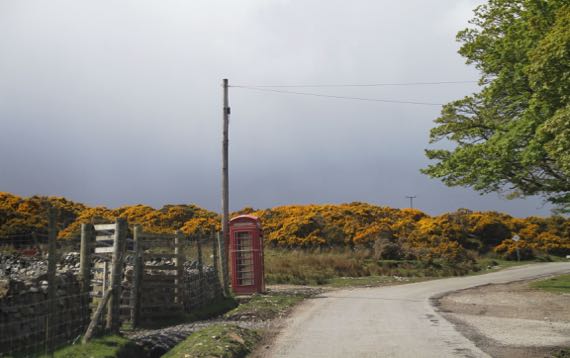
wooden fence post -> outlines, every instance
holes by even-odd
[[[140,287],[143,271],[142,251],[140,239],[141,240],[142,227],[139,225],[135,225],[133,232],[134,249],[133,272],[131,294],[131,322],[133,327],[137,327],[139,325],[141,304],[140,299]]]
[[[222,235],[218,231],[217,238],[220,255],[221,261],[221,266],[223,286],[224,296],[228,297],[230,296],[229,287],[228,261],[228,254],[226,251],[226,244]]]
[[[210,237],[212,244],[212,265],[215,273],[219,281],[219,275],[218,260],[219,256],[217,250],[217,243],[214,226],[212,227],[210,231]]]
[[[93,224],[82,224],[81,227],[80,262],[80,272],[79,272],[81,288],[82,311],[82,320],[84,323],[88,321],[90,317],[89,313],[90,297],[89,297],[91,278],[92,265],[91,254],[92,253],[95,241],[95,232]]]
[[[108,288],[109,284],[108,285],[109,267],[109,263],[108,261],[104,261],[103,263],[102,274],[102,281],[101,285],[102,289],[102,293],[103,295]]]
[[[222,273],[220,260],[222,255],[219,251],[218,238],[216,232],[215,227],[211,226],[210,237],[212,241],[213,263],[214,272],[217,280],[218,286],[221,290],[222,295],[225,296],[224,287],[224,282],[223,278],[221,274]]]
[[[36,232],[34,231],[30,234],[32,235],[32,239],[34,247],[35,254],[37,255],[38,254],[40,249],[38,241]]]
[[[197,251],[198,269],[200,273],[200,275],[202,275],[203,269],[203,261],[202,246],[200,238],[197,234],[195,237]]]
[[[49,207],[48,212],[48,293],[48,307],[46,331],[46,353],[53,353],[55,346],[55,342],[54,340],[56,336],[55,332],[56,310],[56,295],[57,291],[56,272],[56,265],[57,261],[56,246],[57,231],[56,224],[56,211],[53,207]]]
[[[175,259],[176,275],[177,279],[175,281],[175,297],[176,303],[180,304],[184,304],[184,261],[185,261],[183,253],[184,238],[183,233],[178,229],[175,234]]]
[[[204,259],[202,253],[202,241],[199,233],[193,237],[196,239],[196,249],[198,252],[198,286],[200,289],[200,293],[203,294],[204,292]],[[203,298],[202,297],[200,303],[201,305],[205,303]]]
[[[83,344],[87,343],[92,337],[98,322],[101,316],[104,309],[113,293],[113,287],[111,289],[105,292],[98,306],[94,315],[93,316],[85,334],[82,340]]]
[[[111,264],[111,270],[110,285],[113,290],[109,300],[109,304],[107,314],[107,329],[114,333],[118,332],[120,327],[120,310],[121,288],[121,284],[125,246],[128,227],[125,219],[117,218],[115,225],[115,234],[113,246],[113,254]]]

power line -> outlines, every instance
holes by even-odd
[[[311,84],[289,85],[235,85],[229,87],[244,87],[248,88],[252,87],[259,88],[312,88],[335,87],[370,87],[393,86],[415,86],[436,85],[457,84],[478,83],[478,81],[470,80],[465,81],[447,81],[425,82],[411,82],[379,83],[357,84]]]
[[[253,87],[247,86],[237,86],[235,85],[230,87],[239,88],[267,92],[271,92],[287,94],[301,95],[318,97],[333,98],[338,99],[357,100],[362,101],[381,102],[388,103],[407,104],[418,105],[437,106],[441,106],[444,104],[438,103],[423,102],[402,100],[382,99],[372,98],[352,97],[346,96],[330,95],[315,93],[301,92],[281,90],[274,89]]]

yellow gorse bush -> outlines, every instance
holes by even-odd
[[[152,232],[170,233],[178,229],[188,234],[208,233],[211,227],[219,230],[219,218],[217,214],[193,205],[167,205],[158,210],[149,206],[141,205],[126,206],[115,209],[109,209],[105,207],[90,207],[69,201],[63,198],[34,196],[29,198],[23,198],[7,193],[0,192],[0,237],[33,232],[42,233],[47,233],[47,210],[50,205],[58,210],[57,222],[60,238],[79,237],[81,223],[90,223],[97,224],[114,222],[116,218],[121,217],[127,219],[130,224],[141,224],[144,230]]]
[[[397,209],[356,202],[336,205],[293,205],[255,211],[248,207],[247,212],[261,217],[264,228],[266,241],[269,245],[280,247],[309,247],[346,245],[355,247],[359,246],[372,247],[377,240],[386,240],[397,244],[412,257],[420,257],[430,259],[441,258],[452,261],[459,261],[467,259],[467,250],[483,253],[491,251],[508,256],[516,249],[512,236],[518,233],[522,239],[518,245],[550,254],[559,255],[570,254],[570,220],[557,216],[545,218],[533,217],[524,219],[497,212],[475,212],[465,209],[436,216],[430,216],[416,209]]]
[[[299,247],[303,248],[348,246],[354,248],[362,247],[373,249],[376,242],[383,242],[376,247],[389,249],[392,255],[398,254],[403,258],[443,259],[451,261],[468,260],[468,251],[483,253],[491,251],[511,258],[517,247],[529,251],[535,250],[554,255],[570,255],[570,220],[561,216],[545,217],[514,218],[504,213],[490,212],[475,212],[465,209],[436,216],[430,216],[416,209],[396,209],[357,202],[334,205],[291,205],[262,210],[246,208],[234,214],[251,214],[261,217],[266,244],[276,247]],[[58,215],[57,221],[61,238],[78,237],[81,223],[111,223],[118,217],[126,218],[130,224],[141,224],[145,230],[153,232],[171,232],[181,229],[184,233],[207,235],[211,229],[220,230],[220,215],[194,205],[166,205],[159,209],[143,205],[126,206],[115,209],[100,207],[90,207],[61,198],[36,196],[24,198],[0,191],[0,237],[34,231],[45,234],[47,224],[46,211],[49,206],[57,207]],[[521,238],[518,244],[510,239],[517,233]]]

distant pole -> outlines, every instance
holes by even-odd
[[[520,262],[520,253],[519,246],[520,236],[516,234],[512,237],[513,242],[514,241],[516,245],[516,247],[517,261]]]
[[[223,85],[223,141],[222,156],[223,156],[222,167],[222,233],[226,247],[229,242],[229,189],[228,166],[228,145],[229,141],[228,137],[229,125],[229,119],[230,109],[228,99],[228,79],[223,79],[222,87]],[[225,252],[226,256],[228,251],[226,248]]]
[[[410,208],[413,209],[413,199],[417,197],[415,195],[413,196],[406,196],[406,199],[407,197],[410,201]]]

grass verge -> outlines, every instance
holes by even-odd
[[[310,296],[310,294],[302,293],[292,293],[270,292],[267,294],[258,294],[242,299],[239,306],[232,310],[226,313],[223,317],[229,320],[269,320],[281,316],[296,304]]]
[[[152,329],[157,329],[165,327],[207,319],[221,315],[238,306],[238,302],[232,297],[225,298],[221,297],[206,305],[195,309],[194,309],[192,313],[188,313],[180,314],[178,317],[152,321],[152,323],[146,323],[141,327]]]
[[[194,333],[162,357],[166,358],[183,357],[209,357],[232,358],[239,358],[244,357],[251,352],[257,342],[261,339],[259,334],[254,330],[242,328],[235,325],[221,324],[217,324],[205,328]]]
[[[121,358],[140,357],[145,355],[144,350],[126,338],[117,335],[114,335],[97,338],[84,345],[80,344],[80,343],[57,350],[54,354],[54,358],[79,358],[102,357],[116,357]]]
[[[402,260],[376,260],[371,257],[369,252],[364,250],[358,251],[352,251],[348,249],[314,250],[295,250],[273,249],[267,251],[265,255],[265,265],[266,279],[269,284],[325,285],[329,284],[334,280],[341,277],[359,277],[357,278],[376,276],[416,277],[441,277],[467,274],[473,267],[473,263],[461,263],[453,264],[440,261]]]
[[[491,272],[510,267],[534,262],[525,260],[521,262],[504,260],[493,257],[480,257],[475,261],[453,263],[440,260],[375,260],[367,250],[353,251],[348,249],[306,250],[267,249],[265,256],[266,281],[270,284],[321,285],[327,285],[335,287],[384,285],[419,281],[435,278],[485,273]]]
[[[570,349],[557,349],[557,350],[551,353],[551,358],[570,358]]]
[[[337,277],[328,280],[327,286],[336,288],[359,287],[375,287],[409,283],[425,281],[431,279],[430,277],[410,277],[388,276],[367,276],[365,277]]]
[[[547,279],[533,282],[529,284],[532,288],[544,290],[549,292],[560,293],[570,293],[570,274],[566,274]]]
[[[530,264],[534,263],[543,262],[538,260],[530,261],[515,261],[493,258],[488,258],[484,257],[477,260],[476,264],[472,271],[468,274],[478,275],[476,274],[483,274],[502,270],[507,268]]]
[[[230,324],[215,324],[194,333],[162,357],[226,357],[231,358],[244,357],[252,351],[260,340],[262,332],[255,330],[243,328]],[[247,297],[240,297],[238,306],[227,312],[222,317],[228,320],[243,321],[270,320],[282,316],[300,301],[315,294],[318,291],[313,289],[310,291],[296,290],[284,292],[270,292],[266,294],[258,294]]]

